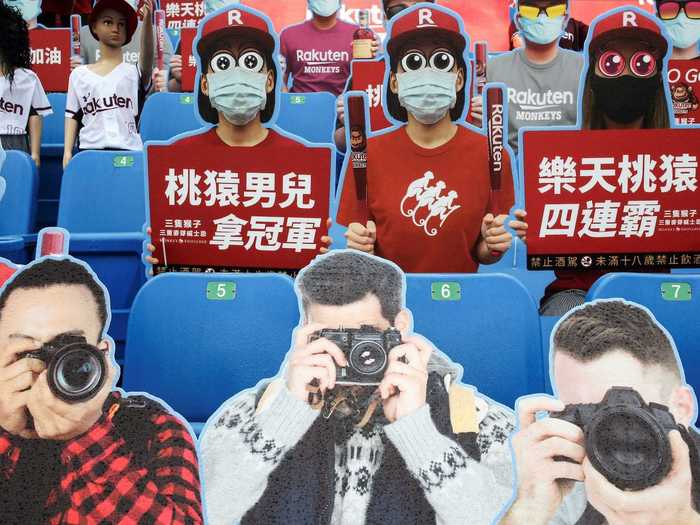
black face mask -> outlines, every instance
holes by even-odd
[[[615,122],[623,124],[629,124],[645,114],[653,102],[660,85],[657,74],[648,78],[641,78],[625,75],[614,78],[604,78],[593,74],[591,80],[591,87],[595,97],[595,103],[605,115]]]

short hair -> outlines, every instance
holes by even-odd
[[[670,372],[680,380],[682,376],[672,340],[648,311],[638,306],[622,300],[605,300],[587,304],[573,311],[561,320],[553,336],[553,344],[554,352],[562,352],[578,361],[586,363],[597,359],[612,351],[620,350],[628,353],[646,366],[657,365]]]
[[[342,306],[362,300],[369,294],[376,296],[380,303],[382,316],[392,324],[403,307],[404,285],[403,275],[399,269],[387,261],[354,251],[333,251],[327,255],[320,257],[299,273],[297,283],[301,296],[304,310],[311,304]]]
[[[61,259],[47,258],[18,271],[8,283],[0,294],[0,320],[7,301],[14,291],[24,289],[39,289],[46,288],[56,285],[81,285],[87,287],[93,296],[97,305],[97,311],[101,326],[100,334],[104,331],[107,320],[107,308],[105,292],[102,286],[86,267],[70,259]]]

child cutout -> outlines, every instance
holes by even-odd
[[[79,128],[79,146],[80,150],[103,149],[140,150],[143,146],[137,127],[138,119],[150,82],[153,65],[153,49],[154,43],[152,27],[153,0],[145,0],[143,5],[144,17],[139,66],[123,62],[123,46],[130,41],[137,25],[137,14],[125,0],[99,0],[90,16],[90,29],[100,46],[100,58],[96,63],[76,68],[70,76],[66,107],[65,138],[63,168],[70,162]]]
[[[19,150],[31,155],[36,165],[40,165],[40,152],[43,117],[53,113],[39,78],[31,69],[29,37],[28,26],[19,10],[4,3],[0,3],[0,145],[7,150]]]
[[[504,228],[508,215],[494,216],[489,210],[489,157],[486,137],[461,121],[465,102],[465,92],[469,71],[463,55],[467,44],[459,16],[449,9],[421,4],[402,11],[393,19],[388,31],[387,50],[390,65],[385,84],[386,111],[399,125],[369,138],[367,142],[367,214],[357,196],[356,183],[351,171],[346,170],[337,217],[337,223],[349,225],[346,234],[348,247],[384,257],[396,263],[406,272],[468,273],[477,271],[479,264],[493,264],[510,248],[513,236]],[[509,210],[514,201],[513,182],[509,155],[504,155],[503,203]],[[527,227],[524,211],[518,209],[509,225],[523,238]]]

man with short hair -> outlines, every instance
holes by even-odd
[[[552,381],[557,397],[537,396],[522,398],[517,405],[519,428],[512,441],[518,477],[517,495],[501,525],[587,525],[618,524],[691,525],[700,523],[700,459],[698,455],[700,436],[693,425],[697,408],[691,388],[686,384],[671,338],[646,309],[619,299],[590,303],[571,311],[556,327],[552,339]],[[617,419],[600,417],[595,436],[608,436],[594,452],[590,447],[593,424],[588,424],[586,433],[565,414],[555,414],[539,419],[535,416],[541,411],[574,413],[571,405],[609,403],[613,396],[639,397],[648,407],[625,412],[623,402],[607,414],[618,414]],[[666,421],[662,435],[669,439],[668,471],[654,469],[662,457],[645,458],[655,441],[640,432],[640,423],[653,407],[656,422]],[[640,472],[658,473],[658,482],[642,479],[639,487]],[[607,422],[611,422],[608,434],[603,432]]]
[[[106,335],[108,319],[108,299],[103,287],[87,267],[71,259],[45,258],[18,270],[0,293],[0,521],[5,525],[22,525],[44,523],[110,523],[199,524],[202,520],[197,459],[192,437],[181,421],[152,399],[143,396],[127,397],[112,389],[119,371],[113,360],[113,343]]]
[[[490,524],[512,491],[512,467],[506,441],[512,429],[511,412],[459,385],[461,370],[423,338],[410,334],[411,314],[404,306],[404,277],[398,267],[383,259],[348,250],[331,252],[309,264],[297,277],[302,323],[296,331],[293,345],[277,379],[236,395],[209,419],[200,441],[208,519],[212,525],[235,523],[250,524],[268,523],[395,524]],[[323,329],[342,334],[377,334],[395,344],[382,343],[383,351],[377,351],[377,345],[344,343]],[[359,380],[359,373],[370,374],[373,380]]]
[[[561,48],[559,42],[569,19],[569,0],[518,0],[515,24],[524,43],[524,47],[491,58],[487,65],[487,82],[503,82],[507,85],[509,116],[509,144],[518,155],[518,129],[527,126],[558,126],[573,125],[577,123],[578,88],[583,65],[583,56],[579,53]],[[482,97],[473,97],[470,111],[472,120],[482,121],[483,108]]]

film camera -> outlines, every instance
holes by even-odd
[[[84,337],[71,335],[59,335],[39,349],[22,353],[19,357],[30,357],[44,361],[47,366],[47,380],[49,388],[56,397],[68,403],[77,403],[93,398],[103,385],[107,375],[107,364],[104,356],[104,352],[89,344]]]
[[[348,367],[336,367],[336,384],[343,385],[378,385],[382,380],[385,371],[388,365],[388,354],[391,349],[402,344],[400,332],[392,328],[381,331],[371,326],[363,325],[358,329],[324,329],[310,335],[309,342],[323,337],[336,344],[346,356],[348,363]]]
[[[579,404],[567,405],[564,411],[551,413],[550,416],[570,422],[580,427],[584,432],[586,453],[592,465],[605,476],[607,480],[622,490],[641,490],[655,485],[665,478],[671,468],[672,458],[668,433],[677,428],[676,422],[666,406],[654,403],[646,404],[638,392],[631,388],[623,387],[612,387],[605,395],[604,399],[598,404]],[[567,458],[558,456],[557,460],[572,461]]]

